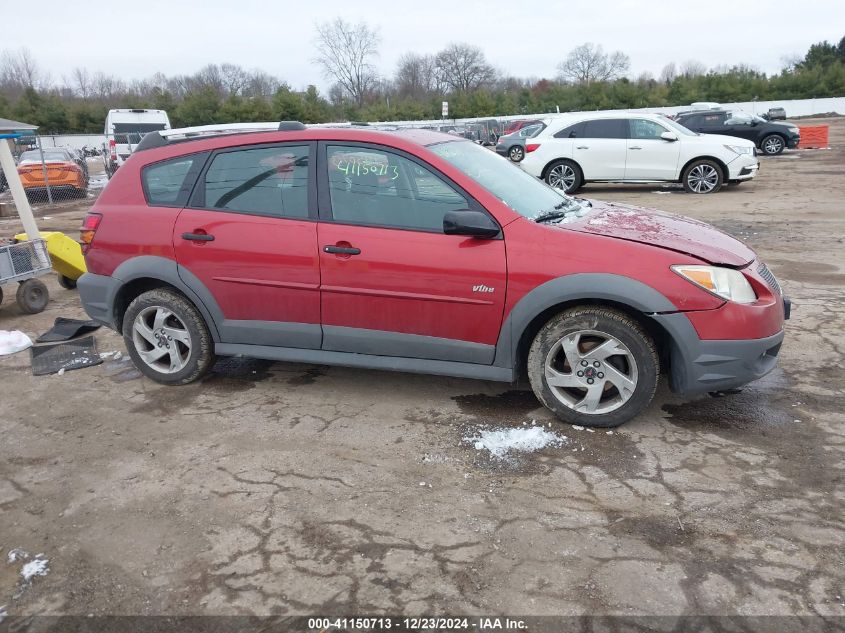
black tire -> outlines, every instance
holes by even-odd
[[[761,151],[766,155],[771,156],[778,155],[782,153],[786,146],[786,141],[780,134],[770,134],[762,139],[760,146]]]
[[[36,314],[42,312],[46,307],[49,301],[49,292],[45,284],[37,279],[29,279],[20,283],[16,294],[16,300],[22,311],[28,314]]]
[[[528,354],[527,371],[530,383],[537,398],[561,420],[568,423],[588,427],[612,428],[622,424],[639,414],[652,401],[659,379],[659,361],[656,347],[653,340],[641,325],[624,313],[599,306],[579,306],[565,310],[548,321],[535,336]],[[546,369],[547,360],[554,359],[553,369],[568,373],[564,364],[559,365],[561,352],[554,352],[558,345],[566,337],[585,330],[614,338],[625,346],[635,364],[632,368],[628,360],[620,356],[612,356],[602,359],[603,366],[593,369],[589,363],[585,370],[603,379],[602,368],[606,372],[610,366],[620,374],[633,374],[635,386],[626,401],[610,378],[601,388],[601,400],[605,402],[606,411],[590,413],[575,410],[572,403],[566,404],[562,398],[571,398],[577,402],[583,390],[586,397],[587,385],[555,390],[549,386]],[[576,345],[588,345],[594,335],[582,334]],[[569,378],[574,379],[579,363],[568,369]],[[585,349],[582,353],[589,354],[591,350]],[[623,403],[614,406],[617,399]]]
[[[61,287],[70,290],[76,289],[77,285],[77,281],[66,276],[59,274],[58,277],[58,281]]]
[[[682,175],[682,183],[687,193],[704,194],[716,193],[721,187],[724,181],[725,175],[720,165],[714,161],[709,159],[700,159],[694,161],[687,166]]]
[[[523,147],[519,145],[513,145],[508,152],[508,156],[511,161],[515,163],[519,163],[524,159],[525,155],[525,151]]]
[[[0,287],[0,304],[2,304],[3,296],[4,296],[3,293],[2,287]]]
[[[168,289],[156,289],[142,293],[131,302],[124,315],[122,325],[122,332],[127,350],[135,365],[144,375],[157,382],[169,385],[182,385],[190,383],[202,377],[214,362],[213,343],[204,319],[194,305],[179,293]],[[141,358],[133,337],[135,320],[143,311],[157,308],[163,309],[172,313],[187,333],[191,343],[187,353],[185,364],[180,370],[169,373],[157,370]],[[171,340],[172,345],[177,346],[176,342]]]
[[[569,160],[563,159],[554,162],[547,167],[544,177],[545,182],[551,186],[562,190],[568,194],[575,192],[584,184],[583,173],[580,167],[574,162]],[[571,171],[571,181],[567,182],[568,178],[567,168]],[[564,172],[561,174],[556,173],[560,170]]]

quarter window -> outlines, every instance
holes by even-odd
[[[571,125],[558,132],[554,134],[555,138],[577,138],[583,136],[584,122]]]
[[[649,139],[660,140],[662,134],[668,130],[658,123],[650,120],[640,119],[629,119],[630,129],[630,138],[635,139]]]
[[[309,216],[308,197],[309,146],[280,146],[251,149],[243,149],[220,154],[215,157],[205,176],[204,189],[206,208],[253,214],[305,219]]]
[[[197,168],[201,166],[206,154],[200,154],[153,164],[144,168],[142,174],[143,187],[148,204],[164,206],[181,205],[186,200],[194,181],[195,177],[188,178],[196,162]]]
[[[627,137],[626,121],[622,119],[596,119],[598,120],[586,121],[583,136],[584,138],[607,139],[623,139]]]
[[[446,212],[468,208],[468,201],[450,185],[431,171],[408,159],[390,152],[360,147],[328,146],[327,159],[332,216],[337,222],[434,231],[442,231],[443,218]]]

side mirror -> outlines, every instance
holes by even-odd
[[[486,214],[481,212],[465,210],[447,212],[444,216],[443,221],[443,233],[449,235],[460,235],[473,237],[483,239],[490,239],[498,236],[500,229],[498,225]]]
[[[661,133],[661,139],[665,140],[666,141],[673,142],[678,140],[678,137],[676,133],[668,131]]]

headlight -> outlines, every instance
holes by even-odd
[[[729,268],[693,265],[678,265],[670,267],[674,271],[698,286],[725,299],[744,304],[755,302],[757,297],[753,289],[745,277],[741,272]]]
[[[753,147],[739,146],[728,145],[724,145],[725,148],[734,152],[740,155],[753,155]]]
[[[793,127],[788,127],[788,130],[792,133],[798,134],[800,132],[798,127],[792,126]]]

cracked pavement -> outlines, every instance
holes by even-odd
[[[518,615],[640,614],[845,615],[845,485],[845,400],[845,267],[841,259],[845,234],[845,119],[832,119],[830,150],[793,152],[763,161],[759,179],[711,196],[693,196],[649,186],[589,186],[582,195],[666,209],[701,218],[749,242],[778,277],[795,305],[777,371],[734,396],[683,401],[661,387],[647,412],[613,432],[579,430],[554,421],[523,384],[513,386],[449,378],[229,359],[199,384],[170,389],[142,379],[126,357],[60,376],[31,377],[28,353],[0,358],[4,394],[0,425],[0,603],[11,614],[461,614],[504,613]],[[463,440],[480,426],[513,428],[534,421],[568,437],[568,443],[502,462],[485,455]],[[82,317],[77,298],[51,279],[51,305],[39,316],[22,315],[8,297],[0,309],[0,328],[42,333],[56,316]],[[6,562],[13,547],[49,558],[49,573],[23,583],[20,562]],[[41,225],[73,232],[84,210],[77,205]],[[117,334],[102,329],[96,335],[100,352],[124,349]],[[15,232],[14,222],[2,220],[0,236]]]

